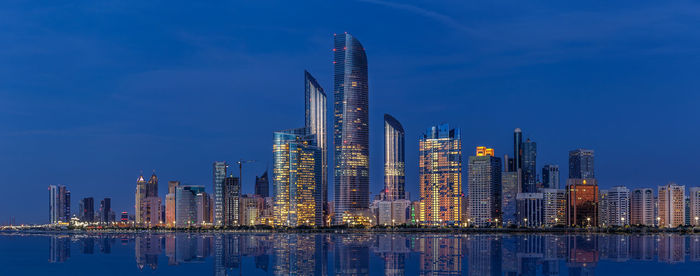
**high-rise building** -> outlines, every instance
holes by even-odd
[[[420,211],[420,223],[428,225],[457,224],[461,223],[463,193],[462,188],[462,157],[461,132],[459,128],[450,129],[449,124],[442,124],[428,128],[421,137],[419,143],[419,151]]]
[[[617,186],[606,190],[601,190],[599,214],[599,218],[601,226],[622,226],[630,224],[630,190],[623,186]]]
[[[519,127],[514,130],[514,154],[513,156],[514,164],[512,168],[512,171],[517,171],[522,169],[523,156],[522,139],[522,131]]]
[[[137,179],[137,185],[135,195],[135,205],[134,207],[135,221],[136,225],[144,223],[143,222],[142,204],[147,196],[147,182],[141,174]]]
[[[494,156],[494,149],[483,147],[477,147],[475,156],[470,156],[468,163],[468,211],[472,224],[479,226],[497,225],[502,222],[501,203],[501,159]]]
[[[223,200],[224,197],[223,192],[224,181],[227,174],[227,170],[228,166],[226,162],[221,161],[217,161],[213,163],[213,177],[214,199],[214,226],[221,226],[224,224],[223,211],[224,213]]]
[[[70,192],[65,185],[49,185],[49,198],[50,223],[54,224],[62,222],[66,223],[70,222]]]
[[[502,199],[502,215],[503,225],[517,224],[516,209],[516,197],[520,190],[518,184],[518,175],[517,171],[503,171],[501,177],[502,181],[502,191],[501,195]],[[503,159],[508,159],[506,155]]]
[[[197,194],[204,192],[204,186],[198,186],[184,185],[176,188],[176,226],[180,228],[185,227],[196,226],[198,218]]]
[[[685,186],[678,185],[674,183],[670,183],[667,185],[658,187],[658,206],[659,226],[666,227],[677,227],[683,225],[685,222]]]
[[[546,164],[542,169],[542,180],[543,188],[546,189],[559,189],[559,185],[560,180],[559,175],[559,167],[560,166],[556,165]]]
[[[594,172],[594,151],[585,149],[577,149],[569,152],[569,178],[567,181],[567,224],[570,226],[597,226],[599,221],[598,215],[599,191],[597,182]]]
[[[384,114],[384,192],[386,195],[386,200],[391,201],[401,199],[405,199],[405,134],[403,127],[395,118],[388,114]]]
[[[162,203],[161,199],[158,195],[158,179],[154,172],[147,182],[142,175],[137,179],[137,185],[135,197],[135,224],[150,227],[158,225],[162,221],[161,214],[162,208],[161,203]]]
[[[364,48],[358,40],[348,33],[334,35],[334,135],[334,149],[335,215],[335,223],[339,224],[343,223],[343,216],[349,215],[354,212],[366,210],[369,206],[369,105],[367,59]]]
[[[115,219],[114,217],[115,215],[111,208],[111,198],[104,198],[100,203],[100,207],[99,211],[100,217],[100,222],[105,223],[110,223],[114,221]]]
[[[202,191],[195,194],[195,201],[197,212],[197,217],[196,222],[197,226],[202,226],[211,224],[211,215],[212,211],[211,204],[212,201],[210,196],[206,192]]]
[[[543,224],[546,226],[553,226],[561,224],[562,225],[566,224],[566,189],[543,189]]]
[[[689,213],[690,224],[694,226],[700,226],[700,187],[690,187],[689,190]]]
[[[305,127],[308,128],[309,134],[315,136],[316,146],[321,152],[321,196],[323,216],[325,218],[330,214],[327,207],[328,199],[328,146],[327,139],[328,135],[327,128],[327,98],[324,90],[316,80],[309,72],[305,71]],[[268,197],[269,194],[262,197]],[[322,221],[328,221],[326,219]]]
[[[536,163],[537,147],[535,142],[528,139],[522,144],[522,188],[522,192],[527,193],[537,193],[537,176]]]
[[[309,135],[307,128],[275,132],[273,144],[273,184],[275,224],[280,225],[294,227],[302,225],[315,226],[323,225],[322,199],[321,194],[322,162],[321,150],[315,145],[315,135]]]
[[[240,225],[239,214],[240,210],[239,209],[240,204],[241,188],[240,182],[238,177],[233,177],[233,175],[230,175],[224,179],[224,183],[222,191],[223,193],[223,225],[228,226],[236,226]]]
[[[595,178],[594,167],[594,151],[585,149],[577,149],[569,152],[569,179],[591,179]]]
[[[630,224],[635,225],[653,226],[656,224],[654,212],[655,206],[654,194],[653,189],[649,188],[640,188],[634,190],[631,195],[630,208]]]
[[[94,217],[95,213],[94,208],[94,198],[92,197],[86,197],[81,200],[80,204],[81,208],[80,217],[81,221],[88,222],[92,222],[95,220]]]
[[[176,218],[176,190],[180,185],[180,181],[168,181],[168,192],[165,198],[165,219],[164,223],[168,226],[171,227],[175,226]]]
[[[542,226],[544,218],[543,209],[543,193],[518,193],[516,198],[517,206],[517,215],[518,225],[525,227],[537,227]]]
[[[269,197],[269,184],[268,171],[266,170],[260,177],[256,176],[255,189],[255,195],[258,195],[264,198],[265,197]]]

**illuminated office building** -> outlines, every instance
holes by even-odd
[[[322,225],[323,221],[321,188],[322,153],[315,143],[315,135],[310,135],[307,128],[302,128],[275,132],[273,144],[273,183],[275,225],[295,227],[300,225],[317,226]]]
[[[211,203],[212,201],[210,196],[206,192],[202,191],[195,195],[195,201],[197,213],[197,220],[196,224],[199,226],[203,226],[211,224],[212,220],[211,219],[212,209]]]
[[[171,227],[175,226],[175,222],[176,216],[175,217],[176,209],[175,210],[176,202],[176,190],[178,186],[179,188],[180,182],[178,181],[168,181],[168,192],[165,198],[165,219],[164,223],[168,226]]]
[[[630,212],[629,208],[630,204],[630,190],[623,186],[617,186],[601,192],[599,213],[600,223],[604,226],[622,226],[630,224]]]
[[[674,183],[670,183],[667,185],[658,187],[658,207],[659,225],[663,227],[677,227],[683,225],[685,222],[685,186],[678,185]]]
[[[233,175],[230,175],[224,179],[224,184],[222,188],[223,212],[223,226],[236,226],[240,225],[240,219],[239,221],[240,211],[240,205],[241,187],[240,182],[238,177],[233,177]]]
[[[451,129],[447,123],[429,128],[421,137],[419,143],[420,154],[419,159],[420,205],[420,222],[427,225],[456,224],[461,223],[463,193],[462,188],[462,157],[460,128]]]
[[[655,207],[655,202],[653,189],[649,188],[640,188],[632,191],[631,195],[630,204],[630,225],[637,225],[652,226],[656,225],[655,217],[654,213]]]
[[[137,185],[135,197],[135,224],[150,227],[157,226],[162,220],[161,216],[162,210],[162,203],[161,199],[158,195],[158,179],[154,172],[147,182],[141,174],[137,180]]]
[[[518,225],[525,227],[537,227],[542,226],[544,218],[543,211],[543,193],[518,193],[516,197],[517,207],[517,213]]]
[[[81,221],[88,222],[92,222],[95,220],[94,217],[95,213],[94,208],[94,198],[92,197],[86,197],[81,200],[80,205],[80,217]]]
[[[390,201],[402,199],[405,199],[405,133],[403,127],[395,118],[388,114],[384,114],[384,192],[386,196],[386,200]]]
[[[367,60],[365,49],[357,39],[348,33],[334,35],[334,102],[334,149],[335,216],[334,221],[338,224],[343,223],[343,218],[346,214],[364,210],[369,207],[369,105]]]
[[[99,215],[100,217],[99,218],[100,222],[105,223],[110,223],[115,221],[115,214],[111,208],[111,198],[104,198],[100,203]]]
[[[135,212],[135,223],[139,225],[142,224],[143,220],[142,204],[147,196],[147,183],[142,174],[137,179],[137,184],[135,196],[135,204],[134,208]]]
[[[227,174],[227,170],[228,166],[226,162],[221,161],[217,161],[213,163],[213,178],[214,200],[214,226],[220,226],[224,225],[224,182]]]
[[[305,126],[308,130],[310,135],[313,135],[316,142],[315,145],[321,152],[321,167],[320,171],[321,175],[321,185],[320,190],[322,209],[324,218],[329,215],[329,211],[327,207],[328,199],[328,146],[327,139],[328,135],[327,130],[327,98],[324,90],[316,80],[309,72],[305,71]]]
[[[569,178],[567,181],[567,224],[570,226],[597,226],[599,221],[598,215],[599,191],[597,182],[594,172],[594,151],[585,149],[577,149],[569,152]]]
[[[486,226],[492,224],[500,224],[499,221],[502,222],[501,205],[501,159],[494,156],[494,149],[483,147],[477,147],[475,156],[470,156],[468,163],[468,210],[471,223],[478,226]]]

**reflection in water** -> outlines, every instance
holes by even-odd
[[[371,274],[404,275],[559,275],[563,268],[568,275],[594,275],[599,263],[604,262],[620,265],[630,260],[676,264],[700,261],[700,236],[671,234],[651,235],[504,235],[486,234],[464,235],[420,234],[216,234],[175,233],[161,234],[150,233],[146,234],[96,235],[50,235],[49,263],[60,263],[68,261],[71,255],[71,245],[75,244],[82,254],[93,255],[97,245],[101,254],[109,254],[116,240],[127,246],[133,245],[136,265],[139,270],[157,271],[159,267],[159,256],[166,255],[168,266],[195,264],[213,264],[214,276],[237,275],[252,273],[282,275],[367,275]]]

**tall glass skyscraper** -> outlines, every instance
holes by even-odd
[[[537,149],[535,142],[528,139],[522,144],[522,193],[537,193],[536,165],[536,161]]]
[[[315,136],[315,144],[321,152],[321,191],[323,215],[324,218],[328,216],[327,204],[328,200],[328,174],[327,121],[327,100],[326,95],[323,89],[316,80],[309,72],[305,71],[305,126],[311,135]]]
[[[367,59],[364,48],[358,40],[348,33],[334,35],[334,147],[335,223],[341,224],[344,214],[369,208],[369,143],[368,80]]]
[[[307,128],[302,128],[283,131],[273,133],[273,183],[275,224],[280,225],[294,227],[302,225],[317,226],[323,224],[323,219],[321,191],[321,159],[321,151],[315,144],[315,135],[309,133]]]
[[[384,190],[387,200],[391,201],[401,199],[405,199],[405,133],[403,127],[395,118],[388,114],[384,114],[384,145],[385,149],[384,156]]]
[[[223,195],[223,191],[224,181],[226,177],[228,164],[222,161],[217,161],[213,163],[213,177],[214,199],[214,226],[222,226],[224,221],[223,217],[224,217]]]
[[[559,189],[559,185],[560,180],[559,175],[559,165],[554,165],[548,164],[542,167],[542,180],[543,188],[546,189]]]
[[[569,152],[569,178],[582,179],[595,178],[594,169],[594,151],[585,149],[577,149]]]
[[[519,127],[514,130],[514,154],[513,156],[514,160],[514,164],[512,169],[513,171],[517,171],[522,168],[523,155],[522,144],[522,131]]]
[[[447,123],[429,128],[421,137],[419,143],[420,152],[419,161],[420,201],[420,212],[419,219],[422,224],[431,225],[457,225],[461,222],[462,206],[462,166],[461,135],[460,128],[451,129]]]
[[[468,182],[469,216],[473,224],[478,226],[497,225],[503,222],[502,217],[501,201],[502,191],[501,158],[495,157],[493,149],[482,147],[477,147],[476,156],[469,156],[468,167]]]

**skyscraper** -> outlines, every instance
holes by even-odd
[[[197,200],[197,194],[204,192],[204,186],[196,186],[186,185],[177,187],[176,192],[176,226],[181,228],[185,227],[196,226],[198,217]]]
[[[223,216],[223,191],[224,179],[226,178],[228,165],[222,161],[217,161],[213,163],[213,177],[214,199],[214,225],[219,226],[223,225],[224,221]]]
[[[585,149],[577,149],[569,152],[569,178],[567,181],[567,224],[570,226],[597,226],[599,220],[598,217],[599,192],[597,183],[594,172],[594,151]]]
[[[109,223],[114,221],[114,213],[111,208],[111,198],[104,198],[100,203],[100,207],[99,211],[100,215],[100,222],[105,223]]]
[[[239,178],[232,175],[224,179],[224,184],[222,188],[223,202],[223,225],[228,226],[238,226],[240,222],[239,219],[239,212],[241,189]]]
[[[656,224],[654,212],[655,206],[654,194],[652,188],[640,188],[634,190],[631,195],[630,210],[630,224],[635,225],[653,226]]]
[[[483,147],[477,147],[476,156],[469,156],[468,167],[468,185],[469,215],[473,224],[479,226],[487,226],[491,224],[499,224],[498,221],[502,222],[501,195],[501,159],[494,156],[494,149]]]
[[[535,142],[528,139],[522,144],[522,193],[536,193],[537,191],[536,159],[537,151],[537,147]]]
[[[55,224],[61,222],[67,223],[70,222],[70,192],[65,185],[49,185],[49,199],[50,223]]]
[[[518,184],[518,175],[517,171],[504,171],[501,176],[502,182],[501,194],[502,200],[502,219],[503,225],[515,224],[517,223],[516,210],[516,197],[520,190]],[[507,159],[507,155],[503,158]]]
[[[147,196],[147,183],[142,174],[137,179],[137,185],[135,195],[135,206],[134,204],[135,223],[138,225],[143,223],[143,218],[142,205],[144,201]]]
[[[395,118],[388,114],[384,114],[384,191],[386,195],[386,200],[391,201],[401,199],[405,199],[405,134],[403,127]]]
[[[547,226],[553,226],[566,223],[566,189],[548,189],[544,188],[543,191],[543,214],[544,218],[543,223]]]
[[[569,152],[569,178],[578,179],[584,179],[595,178],[594,167],[594,151],[585,149],[577,149]]]
[[[559,165],[554,165],[548,164],[542,167],[542,180],[543,188],[546,189],[559,189],[559,185],[560,180],[559,175]]]
[[[165,198],[165,217],[164,221],[167,226],[171,227],[175,226],[176,216],[176,190],[180,185],[180,181],[168,181],[168,192]]]
[[[92,197],[86,197],[81,200],[81,209],[80,217],[81,221],[88,222],[93,222],[95,213],[94,208],[94,198]]]
[[[315,144],[315,135],[309,134],[307,128],[275,132],[273,144],[273,183],[275,224],[293,227],[303,225],[318,226],[323,224],[322,200],[321,195],[322,160],[321,151]]]
[[[449,124],[442,124],[428,128],[421,137],[419,143],[419,151],[420,211],[419,221],[423,224],[430,225],[455,224],[461,223],[463,193],[462,188],[462,155],[461,132],[459,128],[450,129]]]
[[[322,204],[323,218],[329,215],[327,208],[328,196],[328,158],[327,127],[327,98],[324,90],[316,80],[309,72],[305,71],[305,126],[308,130],[310,135],[315,135],[315,143],[321,152],[321,187],[320,192]]]
[[[518,215],[517,213],[518,221],[518,225],[526,227],[538,227],[542,225],[544,220],[543,207],[543,193],[520,193],[516,196]]]
[[[256,176],[255,189],[255,194],[260,196],[264,198],[265,197],[269,197],[269,184],[268,171],[266,170],[260,177]]]
[[[358,40],[348,33],[334,35],[334,118],[334,145],[335,213],[335,223],[342,223],[342,219],[346,212],[362,211],[369,207],[369,106],[367,59],[364,48]]]
[[[513,158],[514,160],[513,171],[517,171],[521,169],[522,169],[523,155],[522,142],[522,131],[519,127],[514,130],[514,153]]]
[[[677,227],[685,223],[685,186],[678,185],[674,183],[670,183],[667,185],[658,187],[658,215],[660,219],[659,225],[663,227]]]

